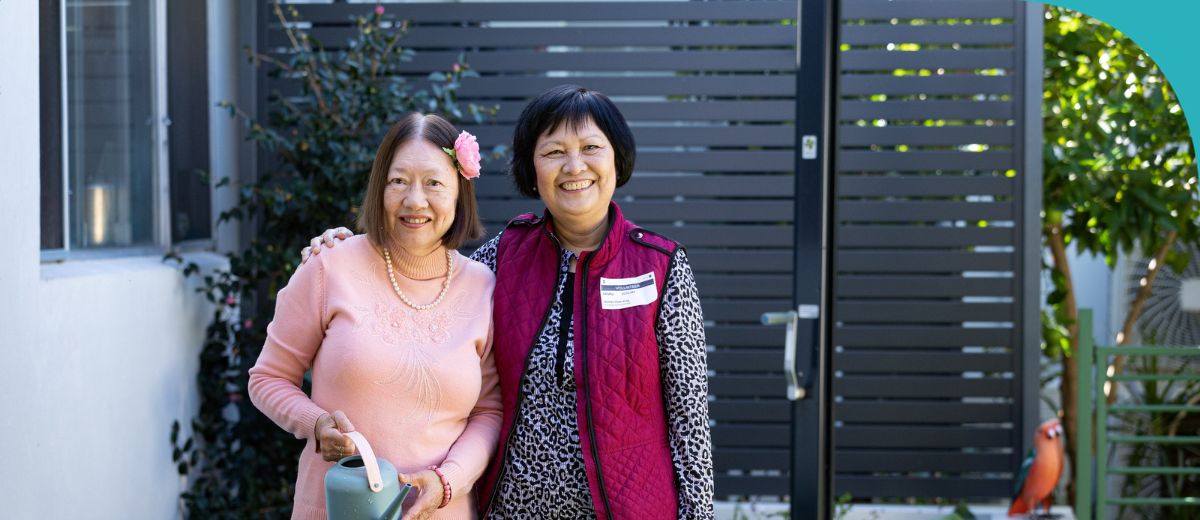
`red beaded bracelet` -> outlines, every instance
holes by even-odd
[[[444,492],[442,501],[438,507],[438,509],[444,508],[451,501],[452,493],[451,487],[449,482],[437,465],[430,465],[427,469],[434,471],[439,478],[443,486],[443,492]]]

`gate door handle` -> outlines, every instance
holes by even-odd
[[[787,377],[788,385],[786,396],[788,400],[794,401],[806,398],[806,392],[799,384],[799,376],[795,368],[797,323],[799,318],[798,312],[794,310],[783,312],[770,312],[762,314],[761,321],[763,325],[778,325],[783,324],[787,325],[784,356],[784,371]]]

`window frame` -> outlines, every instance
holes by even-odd
[[[61,126],[63,121],[61,87],[62,78],[61,55],[61,3],[56,0],[40,0],[39,5],[39,108],[40,118],[39,133],[41,153],[39,168],[40,191],[39,198],[40,250],[58,250],[64,238],[62,195],[63,190],[61,157],[63,132]],[[52,122],[58,122],[60,127],[54,130]]]
[[[67,0],[41,0],[57,4],[58,16],[58,62],[56,68],[59,76],[58,95],[59,120],[55,122],[43,121],[43,124],[57,124],[59,133],[59,173],[57,177],[60,187],[57,202],[62,226],[61,247],[52,249],[40,249],[41,263],[59,262],[80,259],[110,258],[161,254],[171,246],[170,175],[167,46],[167,0],[151,0],[150,4],[151,108],[153,122],[150,165],[153,171],[151,188],[152,244],[106,248],[72,248],[70,180],[70,153],[71,131],[69,124],[67,57]]]
[[[168,2],[166,17],[166,110],[171,122],[168,128],[169,235],[173,250],[189,250],[214,249],[216,228],[213,182],[197,175],[197,170],[213,175],[213,137],[210,119],[216,115],[214,98],[211,94],[211,78],[223,74],[210,66],[208,24],[208,6],[203,2]],[[205,71],[204,81],[196,81],[194,71]],[[181,229],[180,217],[187,219],[188,225]]]

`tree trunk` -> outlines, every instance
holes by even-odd
[[[1156,253],[1144,279],[1145,283],[1140,286],[1124,321],[1120,337],[1116,345],[1124,345],[1129,343],[1135,323],[1140,316],[1143,307],[1151,293],[1153,283],[1157,275],[1163,267],[1165,258],[1173,246],[1177,238],[1177,232],[1172,231],[1167,236],[1163,244]],[[1109,405],[1115,404],[1118,394],[1117,387],[1118,383],[1114,381],[1106,387],[1107,401]],[[1121,356],[1116,356],[1112,365],[1108,367],[1109,372],[1114,375],[1121,373],[1125,358]]]
[[[1054,263],[1053,269],[1062,274],[1065,281],[1065,298],[1061,303],[1068,319],[1067,323],[1070,351],[1062,353],[1062,372],[1060,388],[1060,402],[1065,441],[1065,449],[1068,459],[1068,467],[1073,468],[1076,455],[1076,430],[1078,379],[1077,352],[1080,332],[1077,325],[1078,311],[1065,242],[1062,233],[1061,222],[1049,223],[1045,235]],[[1068,503],[1075,504],[1075,476],[1073,472],[1067,486]]]

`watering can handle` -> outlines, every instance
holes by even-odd
[[[345,432],[344,434],[351,438],[359,452],[363,460],[367,475],[369,486],[372,492],[380,492],[383,488],[383,484],[381,474],[377,460],[370,445],[362,434],[355,432]]]

